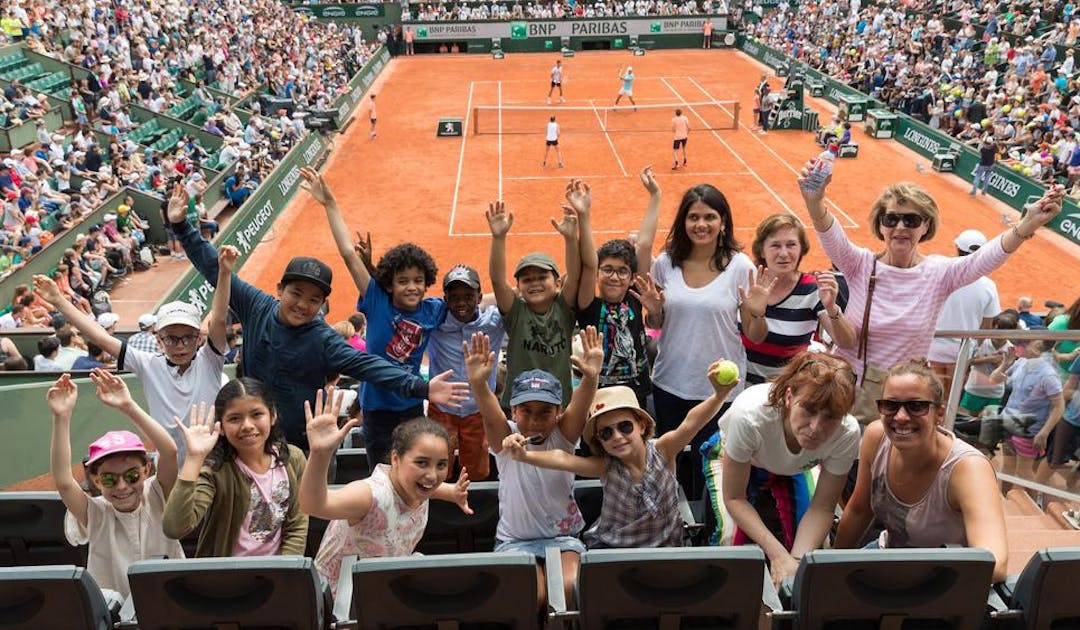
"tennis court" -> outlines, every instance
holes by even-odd
[[[635,231],[647,200],[636,174],[644,165],[653,164],[664,192],[658,249],[684,189],[701,182],[713,183],[729,197],[740,239],[747,249],[758,221],[783,210],[810,222],[794,179],[803,162],[820,151],[810,133],[797,131],[751,132],[752,94],[763,68],[744,54],[731,50],[653,51],[641,58],[625,52],[585,52],[564,60],[566,103],[547,106],[549,71],[558,54],[509,55],[501,61],[485,56],[426,56],[394,60],[375,85],[379,104],[378,138],[369,138],[366,108],[342,136],[324,170],[351,227],[373,234],[376,257],[399,241],[414,241],[432,253],[442,270],[463,262],[486,272],[489,241],[484,211],[489,201],[502,198],[517,217],[508,244],[508,260],[541,248],[561,259],[562,246],[548,219],[559,215],[565,181],[574,176],[586,179],[593,187],[594,226],[599,241]],[[871,140],[857,123],[853,135],[860,145],[859,158],[839,160],[827,203],[858,243],[876,247],[865,222],[871,204],[885,184],[906,179],[930,190],[942,211],[942,229],[923,251],[954,255],[953,236],[971,227],[993,236],[1003,229],[1002,216],[1016,215],[994,199],[970,197],[962,179],[930,171],[928,162],[892,140]],[[288,259],[296,254],[314,255],[330,263],[337,275],[329,319],[334,322],[352,312],[357,296],[337,255],[319,205],[300,192],[240,274],[264,289],[273,290]],[[1043,234],[1024,247],[1022,256],[994,274],[1004,305],[1012,305],[1020,294],[1070,301],[1080,283],[1080,251],[1053,235]],[[691,120],[688,168],[671,171],[671,116],[680,106]],[[558,168],[553,154],[543,169],[544,127],[551,114],[561,123],[565,168]],[[636,112],[625,99],[618,110],[610,111],[619,87],[617,71],[628,63],[634,65]],[[463,137],[435,138],[439,118],[462,118],[465,128]],[[803,266],[807,270],[827,267],[827,261],[812,238],[812,250]],[[824,100],[806,99],[827,121],[833,110]],[[736,102],[741,112],[734,129]]]

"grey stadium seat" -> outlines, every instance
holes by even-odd
[[[66,509],[57,492],[0,492],[0,566],[61,565],[68,564],[86,566],[87,550],[86,545],[76,547],[68,544],[64,535],[63,520]]]
[[[1019,609],[1023,627],[1029,630],[1048,630],[1080,627],[1080,600],[1076,593],[1076,580],[1080,573],[1080,547],[1044,549],[1033,555],[1019,576],[1006,594],[1006,599],[1011,609]]]
[[[0,628],[7,630],[33,630],[52,629],[75,630],[111,630],[121,603],[116,592],[110,592],[112,596],[107,598],[86,570],[72,565],[56,565],[56,566],[0,568]]]
[[[317,630],[328,626],[329,602],[311,559],[297,556],[275,556],[271,557],[211,558],[180,560],[150,560],[137,562],[129,568],[128,575],[139,630],[188,630],[225,627],[234,630]]]

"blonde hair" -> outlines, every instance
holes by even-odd
[[[916,184],[909,182],[901,182],[887,187],[883,190],[873,205],[869,216],[872,233],[880,240],[885,241],[880,225],[880,218],[885,212],[890,203],[894,203],[897,207],[904,206],[921,214],[928,219],[926,233],[921,237],[919,242],[930,240],[936,233],[939,221],[939,212],[935,201],[925,190]]]
[[[347,320],[343,320],[334,324],[332,328],[335,332],[347,341],[348,340],[355,336],[356,332],[355,328],[352,323]]]

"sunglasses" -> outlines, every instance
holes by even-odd
[[[893,416],[897,414],[901,408],[905,409],[908,415],[912,417],[920,417],[926,415],[929,411],[931,406],[935,405],[934,401],[924,400],[898,400],[880,399],[876,401],[879,413],[885,416]]]
[[[98,474],[98,479],[101,485],[107,488],[111,488],[115,486],[121,478],[129,485],[135,484],[142,478],[143,472],[141,467],[133,467],[119,474],[106,472]]]
[[[620,422],[613,427],[609,426],[604,427],[597,432],[597,436],[601,442],[609,441],[615,434],[616,427],[620,433],[626,436],[631,435],[635,430],[635,426],[633,420],[625,420]]]
[[[880,222],[883,227],[890,228],[895,228],[898,224],[902,222],[904,227],[913,229],[920,227],[927,218],[918,213],[884,213],[880,215]]]

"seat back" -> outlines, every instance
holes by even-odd
[[[66,510],[57,492],[0,492],[0,566],[64,565],[68,564],[86,566],[87,546],[71,546],[65,538],[63,521]]]
[[[942,628],[961,630],[976,630],[984,622],[994,563],[994,556],[988,550],[971,548],[930,549],[818,550],[805,555],[794,578],[792,601],[796,630],[849,627],[866,623],[867,627]]]
[[[1043,549],[1033,555],[1020,575],[1014,588],[1012,605],[1022,611],[1025,627],[1029,630],[1043,630],[1080,627],[1080,598],[1076,597],[1074,580],[1080,575],[1080,547]]]
[[[370,476],[371,472],[365,448],[340,448],[335,452],[336,462],[333,484],[346,484],[352,481],[364,479]]]
[[[44,567],[16,567],[0,568],[0,630],[38,630],[50,628],[69,630],[111,630],[114,622],[113,616],[99,587],[85,569],[70,564]]]
[[[474,511],[472,515],[464,514],[457,505],[443,501],[430,501],[428,522],[423,537],[415,549],[422,554],[443,554],[493,551],[496,529],[499,518],[498,482],[472,482],[469,487],[469,506]]]
[[[310,558],[293,556],[210,558],[179,560],[150,560],[137,562],[129,568],[128,577],[135,610],[140,630],[180,630],[228,627],[237,630],[315,630],[326,627],[328,616],[321,583]]]
[[[486,630],[530,630],[538,628],[536,609],[537,595],[536,560],[530,553],[503,553],[454,554],[431,557],[419,556],[361,559],[353,565],[353,608],[361,630],[430,629],[440,628],[450,622],[465,628],[482,628]]]
[[[591,550],[582,555],[577,590],[582,627],[591,630],[623,628],[679,628],[683,630],[732,629],[754,629],[758,625],[765,560],[763,552],[756,546],[737,547],[622,549]]]

